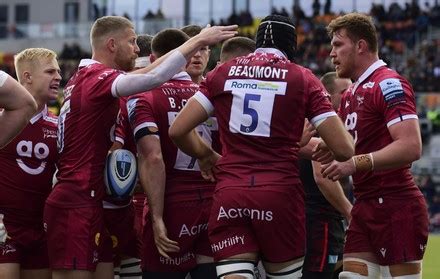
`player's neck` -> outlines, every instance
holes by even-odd
[[[364,57],[364,58],[359,61],[358,61],[357,65],[359,65],[354,72],[354,74],[352,77],[352,79],[354,82],[358,80],[364,72],[368,70],[367,69],[377,61],[379,60],[379,59],[377,54],[371,54]]]
[[[92,58],[94,60],[110,68],[114,69],[118,69],[118,67],[112,58],[107,54],[93,53]]]
[[[203,76],[201,75],[199,76],[191,76],[192,81],[197,84],[200,84],[203,80]]]
[[[46,108],[47,104],[46,100],[43,100],[36,98],[35,99],[37,103],[38,108],[36,114],[39,114],[40,113]]]

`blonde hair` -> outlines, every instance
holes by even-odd
[[[49,59],[57,59],[57,54],[53,51],[49,49],[43,48],[29,48],[22,51],[14,56],[14,63],[17,77],[20,82],[22,73],[26,70],[30,70],[39,63],[40,60]]]
[[[378,53],[378,42],[376,29],[373,20],[370,16],[358,13],[350,13],[345,15],[337,17],[336,19],[333,19],[327,27],[328,34],[332,37],[339,30],[344,29],[347,31],[347,35],[354,43],[362,39],[366,41],[371,52]]]
[[[134,29],[134,25],[131,21],[124,17],[118,16],[105,16],[97,19],[94,23],[91,29],[90,34],[90,40],[92,48],[95,49],[97,46],[98,42],[102,41],[106,36],[110,35],[123,30],[130,28]]]

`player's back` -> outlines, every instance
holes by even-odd
[[[7,146],[0,150],[0,206],[3,211],[10,210],[10,213],[20,219],[24,218],[30,222],[41,222],[44,203],[52,188],[52,180],[55,169],[55,165],[58,155],[56,144],[57,118],[52,114],[47,112],[47,107],[44,110],[32,118],[29,123],[19,135],[10,142]]]
[[[331,111],[326,91],[310,71],[291,62],[276,53],[257,52],[244,57],[237,58],[218,67],[208,75],[206,82],[202,83],[201,90],[213,104],[215,113],[218,119],[222,148],[222,158],[218,163],[218,180],[226,184],[230,181],[237,185],[254,185],[275,184],[288,185],[294,183],[299,183],[297,160],[299,147],[298,143],[302,134],[305,116],[311,119]]]
[[[111,69],[102,64],[93,62],[80,68],[76,74],[70,79],[64,90],[65,99],[60,114],[58,128],[58,149],[60,153],[58,183],[48,201],[64,207],[99,204],[104,196],[103,177],[104,164],[106,155],[111,145],[112,127],[114,126],[119,108],[119,100],[112,96],[112,84],[115,78],[121,73],[117,70]]]
[[[189,156],[178,149],[169,137],[168,132],[169,127],[174,120],[178,113],[199,88],[197,84],[193,83],[186,72],[182,72],[161,86],[147,93],[139,94],[130,98],[128,103],[129,111],[129,117],[135,135],[140,128],[147,126],[158,129],[162,154],[166,171],[166,197],[179,196],[179,199],[193,199],[194,195],[198,195],[202,192],[210,196],[214,185],[206,181],[201,177],[196,159]],[[212,140],[213,132],[217,127],[215,119],[211,118],[203,124],[197,127],[197,132],[210,144]]]

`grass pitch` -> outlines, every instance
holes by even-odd
[[[440,279],[440,234],[430,234],[429,236],[428,243],[423,262],[423,279]]]

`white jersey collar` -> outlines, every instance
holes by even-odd
[[[356,82],[352,92],[353,95],[359,85],[369,77],[374,71],[383,66],[387,65],[384,61],[379,59],[369,66],[365,72],[360,76]]]
[[[32,124],[36,123],[39,119],[48,114],[48,110],[47,105],[45,105],[42,111],[41,111],[35,115],[30,119],[30,123]]]
[[[287,59],[286,55],[281,51],[275,48],[257,48],[254,53],[269,53],[274,54],[278,56],[280,56]]]
[[[192,80],[188,73],[184,71],[178,73],[172,77],[172,80]]]
[[[81,60],[78,67],[80,68],[83,67],[98,63],[100,64],[101,63],[97,61],[92,59],[81,59]]]

